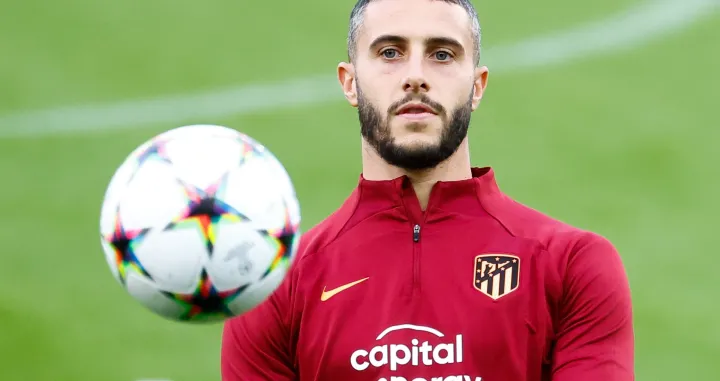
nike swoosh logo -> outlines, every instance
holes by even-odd
[[[321,301],[326,301],[337,294],[350,288],[370,278],[366,276],[366,278],[355,281],[330,290],[325,290],[325,287],[321,295]]]

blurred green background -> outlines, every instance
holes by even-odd
[[[18,2],[2,1],[0,13],[0,172],[3,176],[0,197],[0,380],[127,381],[155,378],[176,381],[219,380],[220,325],[195,326],[169,322],[151,314],[132,300],[110,276],[98,240],[99,207],[109,178],[131,149],[161,131],[191,123],[215,123],[239,129],[262,141],[279,157],[293,177],[302,205],[305,231],[335,209],[355,185],[361,168],[356,111],[345,104],[340,93],[290,108],[291,98],[318,91],[311,85],[299,93],[277,94],[277,107],[182,117],[190,109],[212,108],[211,101],[178,108],[178,115],[157,123],[132,122],[103,130],[117,115],[86,115],[84,123],[98,122],[97,131],[72,131],[53,135],[44,129],[57,125],[72,129],[72,122],[52,114],[43,121],[32,110],[137,99],[275,82],[319,74],[333,77],[337,62],[345,59],[345,36],[351,1],[310,0],[285,2],[130,0],[119,2],[79,0],[25,0]],[[720,372],[720,287],[718,281],[717,233],[720,118],[720,12],[711,7],[690,16],[671,11],[667,30],[643,29],[653,16],[673,5],[697,6],[698,0],[662,0],[648,3],[625,28],[613,27],[624,10],[640,5],[639,0],[592,1],[475,1],[484,27],[484,43],[491,72],[488,90],[471,128],[473,165],[495,167],[501,188],[517,200],[574,225],[599,232],[613,241],[623,255],[634,293],[638,380],[716,380]],[[558,43],[570,27],[580,30],[589,23],[611,30],[607,38],[596,33],[576,60],[533,66],[542,54],[555,55],[554,50],[529,52],[513,63],[505,48],[549,33]],[[593,45],[638,30],[647,40],[624,49],[591,55]],[[130,108],[121,115],[131,121],[142,111]],[[683,29],[671,26],[679,20],[687,24]]]

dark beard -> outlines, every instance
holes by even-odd
[[[439,143],[432,145],[426,145],[410,148],[397,145],[392,137],[388,119],[383,119],[382,115],[376,107],[367,101],[358,86],[358,112],[362,135],[369,145],[375,149],[381,158],[389,164],[407,170],[422,170],[434,168],[454,154],[468,133],[472,110],[472,99],[470,95],[467,102],[454,109],[448,122],[447,111],[439,104],[433,101],[423,94],[410,94],[389,107],[386,115],[393,115],[397,109],[406,103],[412,101],[422,102],[436,110],[441,119],[445,121]]]

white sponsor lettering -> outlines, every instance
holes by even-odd
[[[368,351],[361,349],[354,352],[351,357],[351,363],[354,369],[361,371],[367,369],[369,366],[378,367],[389,365],[390,370],[396,371],[399,365],[405,365],[409,363],[414,366],[422,365],[429,366],[436,364],[451,364],[457,362],[462,362],[462,335],[456,335],[454,343],[445,343],[433,346],[426,341],[419,345],[419,339],[412,339],[410,347],[400,344],[395,344],[375,346]]]
[[[377,381],[482,381],[482,377],[475,377],[474,380],[471,376],[465,375],[454,375],[456,376],[438,377],[433,377],[429,379],[425,378],[415,378],[409,379],[402,377],[393,376],[389,378],[381,378]]]
[[[416,338],[411,339],[410,345],[402,344],[385,344],[366,349],[358,349],[351,354],[350,363],[354,370],[364,371],[371,367],[377,368],[388,367],[390,371],[396,371],[404,366],[430,366],[463,363],[463,338],[462,334],[456,334],[453,341],[432,345],[429,341]],[[451,375],[426,378],[408,378],[399,376],[384,377],[377,381],[482,381],[482,377],[472,377],[468,375]],[[378,341],[392,332],[406,329],[429,333],[438,337],[444,337],[443,333],[432,328],[407,324],[390,327],[377,336]]]

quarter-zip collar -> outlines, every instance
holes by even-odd
[[[367,180],[361,175],[355,194],[355,212],[367,216],[386,210],[402,207],[410,220],[414,222],[428,221],[451,214],[474,214],[482,210],[480,199],[484,197],[488,197],[499,193],[493,169],[489,167],[471,168],[472,177],[468,179],[452,181],[439,181],[432,188],[426,212],[422,211],[410,180],[406,175],[390,180]]]

